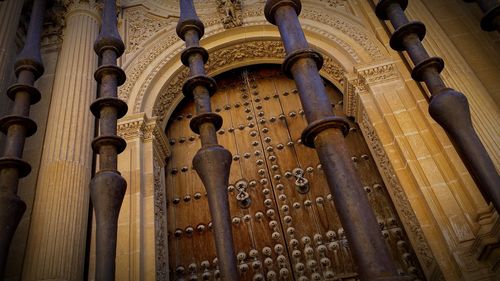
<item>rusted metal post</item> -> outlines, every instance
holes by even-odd
[[[481,27],[484,31],[488,31],[488,32],[496,30],[500,32],[500,0],[463,0],[466,2],[476,2],[484,13],[485,14],[481,21]]]
[[[123,84],[126,78],[124,71],[117,64],[117,58],[123,54],[125,48],[117,29],[116,0],[104,0],[101,31],[94,45],[95,52],[100,58],[100,64],[95,73],[95,78],[100,85],[98,98],[92,103],[90,108],[93,114],[99,121],[99,131],[100,135],[93,140],[92,145],[93,151],[99,155],[99,170],[92,179],[90,186],[92,203],[95,211],[96,225],[96,281],[115,281],[115,266],[117,235],[117,224],[119,213],[126,189],[126,181],[117,170],[117,156],[126,148],[126,142],[121,138],[117,136],[117,120],[125,115],[128,109],[126,103],[117,97],[117,87]]]
[[[17,196],[19,179],[28,175],[31,171],[31,165],[22,159],[25,140],[36,132],[37,126],[33,120],[29,118],[30,106],[38,102],[41,98],[40,92],[33,86],[36,80],[43,74],[44,70],[40,52],[40,46],[42,29],[47,0],[34,0],[32,12],[24,47],[18,57],[15,64],[15,72],[17,79],[17,83],[13,85],[7,90],[7,94],[14,102],[10,115],[5,116],[0,119],[0,129],[6,136],[5,146],[3,154],[0,158],[0,279],[3,279],[9,248],[12,238],[26,208],[26,204]]]
[[[410,277],[399,275],[382,236],[375,216],[352,162],[346,146],[344,137],[348,132],[349,126],[347,121],[341,117],[334,116],[319,71],[323,63],[322,56],[314,50],[310,49],[306,40],[298,19],[301,9],[301,0],[268,0],[265,7],[265,15],[268,21],[278,26],[287,55],[283,65],[284,73],[295,80],[308,124],[302,135],[302,140],[304,144],[312,148],[316,148],[330,188],[339,217],[346,232],[361,279],[365,281],[400,280],[410,280]]]
[[[204,33],[204,25],[198,17],[192,0],[180,0],[180,9],[181,13],[177,28],[177,35],[186,42],[186,47],[181,56],[182,63],[190,68],[190,75],[183,87],[183,94],[189,98],[194,98],[196,110],[196,116],[191,120],[190,125],[191,130],[200,135],[202,147],[196,154],[193,160],[193,166],[203,182],[207,193],[219,266],[222,280],[231,281],[238,281],[239,277],[233,242],[232,228],[229,210],[228,191],[227,191],[230,167],[232,159],[231,153],[218,143],[216,133],[222,126],[223,121],[221,116],[211,111],[210,96],[216,92],[216,83],[214,79],[206,75],[204,65],[208,59],[208,52],[198,44]]]
[[[400,52],[406,50],[415,66],[412,71],[412,78],[416,81],[425,83],[431,94],[431,100],[429,106],[429,112],[435,121],[440,124],[448,134],[486,200],[492,202],[497,211],[500,211],[500,177],[492,161],[473,127],[467,98],[462,93],[447,87],[441,78],[440,73],[444,67],[444,61],[438,57],[430,57],[421,42],[425,36],[426,30],[424,23],[416,21],[409,21],[404,13],[408,3],[408,0],[381,0],[376,6],[376,15],[383,20],[390,20],[395,30],[390,39],[390,44],[393,49]]]

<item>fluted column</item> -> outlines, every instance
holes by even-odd
[[[98,63],[93,51],[93,44],[99,32],[99,16],[95,3],[74,1],[67,6],[66,25],[55,77],[52,100],[50,107],[35,200],[34,204],[23,276],[23,280],[82,280],[84,261],[89,200],[89,185],[91,174],[92,154],[90,145],[93,137],[94,123],[92,116],[88,109],[96,94],[96,87],[93,75]]]

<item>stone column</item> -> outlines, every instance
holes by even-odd
[[[93,44],[99,32],[99,14],[94,1],[76,1],[70,1],[67,7],[66,20],[63,41],[57,66],[52,98],[50,107],[42,158],[37,185],[37,190],[33,210],[23,275],[23,280],[83,280],[84,259],[86,246],[89,199],[89,187],[92,163],[91,141],[94,134],[94,122],[88,107],[95,98],[97,85],[92,77],[98,63],[93,50]]]

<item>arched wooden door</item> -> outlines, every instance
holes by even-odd
[[[224,118],[224,124],[218,135],[220,143],[232,152],[233,160],[230,176],[229,197],[235,246],[242,280],[357,280],[356,270],[344,232],[335,210],[332,198],[315,151],[301,144],[300,135],[306,124],[294,82],[283,76],[277,66],[266,65],[257,67],[235,70],[218,77],[219,92],[212,97],[213,108]],[[216,253],[211,231],[210,216],[205,190],[191,164],[192,159],[200,145],[199,137],[189,130],[189,122],[194,113],[193,101],[180,105],[173,115],[167,129],[172,151],[166,172],[168,201],[169,256],[172,280],[218,280]],[[402,272],[410,272],[422,278],[419,267],[367,146],[357,126],[353,122],[351,132],[347,138],[353,161],[358,171],[389,247]],[[334,86],[326,82],[327,91],[331,98],[332,108],[337,115],[343,115],[342,96]]]

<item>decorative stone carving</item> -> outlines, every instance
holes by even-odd
[[[491,204],[488,212],[482,214],[480,219],[483,225],[487,225],[490,227],[484,227],[480,228],[475,239],[473,243],[470,247],[470,255],[478,259],[478,260],[488,262],[492,271],[500,264],[500,248],[497,246],[500,242],[500,217]]]
[[[47,10],[47,12],[45,16],[44,27],[42,35],[42,48],[46,48],[54,45],[58,45],[62,43],[62,32],[65,25],[65,21],[64,19],[66,11],[64,6],[56,2],[52,8]]]
[[[156,275],[156,280],[168,280],[168,248],[167,225],[167,214],[165,185],[162,175],[162,171],[165,165],[165,160],[169,154],[168,142],[164,133],[160,127],[156,118],[148,118],[144,115],[134,116],[130,116],[130,119],[119,122],[117,130],[119,136],[123,138],[128,142],[138,138],[143,143],[152,143],[153,149],[152,159],[146,156],[145,160],[149,159],[153,161],[153,187],[145,187],[148,194],[153,194],[154,198],[155,245]]]
[[[321,2],[325,2],[330,6],[336,8],[341,7],[345,7],[346,5],[347,0],[320,0]]]
[[[160,41],[156,44],[149,50],[144,54],[140,55],[136,62],[131,69],[126,69],[127,80],[123,86],[119,90],[119,98],[120,98],[126,101],[129,98],[130,92],[135,83],[143,72],[150,64],[150,63],[167,49],[175,43],[179,41],[176,35],[173,33],[164,39]],[[175,55],[172,53],[167,57],[171,59]]]
[[[154,179],[154,202],[155,224],[155,243],[156,251],[155,249],[156,263],[156,280],[159,281],[168,280],[168,247],[167,224],[167,218],[166,193],[164,184],[162,184],[162,168],[165,162],[163,159],[159,159],[155,155],[153,158],[154,163],[153,165],[154,173],[153,171]]]
[[[158,151],[158,155],[159,159],[166,159],[169,154],[169,146],[164,133],[160,127],[158,122],[156,118],[147,118],[143,115],[138,118],[129,119],[119,123],[117,129],[117,134],[121,137],[128,141],[139,138],[143,142],[147,142],[154,141],[156,147]]]
[[[95,0],[60,0],[59,2],[62,6],[66,8],[66,10],[68,13],[76,9],[92,10],[94,12],[99,13],[98,9],[100,8],[100,4]],[[97,16],[99,17],[98,13]]]
[[[382,83],[390,81],[398,78],[399,76],[397,68],[394,62],[384,62],[379,64],[374,64],[366,66],[356,67],[355,71],[357,72],[359,79],[364,80],[366,84]]]
[[[366,111],[362,110],[361,117],[358,122],[369,147],[375,160],[389,192],[400,217],[405,227],[406,231],[411,233],[412,241],[413,246],[423,267],[425,267],[427,272],[431,272],[433,277],[432,280],[445,280],[427,242],[417,218],[399,181],[382,144],[374,129]]]
[[[242,17],[241,0],[217,0],[218,10],[221,15],[221,20],[225,28],[228,29],[242,25],[243,23]]]
[[[350,76],[346,76],[344,80],[344,109],[347,116],[353,117],[357,117],[358,111],[359,95],[367,91],[367,87],[366,82],[361,78],[352,75]]]
[[[368,87],[368,84],[374,84],[387,82],[398,78],[399,76],[396,65],[391,61],[362,66],[355,67],[355,74],[344,77],[344,96],[345,112],[347,116],[358,117],[358,109],[359,95],[367,91]]]
[[[172,51],[150,72],[146,82],[141,85],[139,96],[135,101],[134,112],[140,112],[142,97],[150,82],[163,66],[175,56],[180,53],[184,45],[180,43],[176,35],[173,33],[160,40],[152,47],[135,59],[137,63],[134,63],[132,68],[126,69],[127,77],[126,83],[120,88],[119,97],[124,100],[128,100],[132,89],[145,69],[150,66],[151,62],[156,59],[169,48],[178,43],[179,47]],[[301,18],[314,20],[330,26],[346,34],[363,47],[373,60],[377,60],[384,57],[384,53],[376,43],[376,39],[370,37],[367,33],[355,24],[341,17],[332,18],[329,16],[318,11],[312,11],[305,9],[301,15]],[[336,43],[346,51],[356,63],[362,63],[361,59],[354,48],[348,43],[335,36],[331,31],[326,31],[320,28],[312,26],[306,24],[303,26],[305,30],[320,34],[324,37]],[[244,21],[242,26],[262,25],[267,24],[263,16],[263,12],[261,8],[247,9],[243,13],[243,18],[253,18],[252,20]],[[224,31],[223,25],[217,26],[220,22],[220,18],[207,18],[202,16],[201,18],[207,27],[207,33],[205,38]]]
[[[232,46],[214,51],[211,55],[207,65],[207,72],[212,73],[216,70],[232,64],[238,62],[249,60],[271,58],[283,59],[285,55],[283,44],[279,41],[253,41]],[[177,74],[173,76],[159,96],[152,114],[162,121],[167,117],[166,115],[174,100],[181,94],[182,82],[188,77],[188,69],[184,69]],[[327,58],[322,70],[340,83],[344,76],[345,71],[340,64],[336,63],[333,59]],[[135,110],[141,109],[136,107]]]
[[[127,36],[126,37],[126,53],[132,53],[137,51],[141,45],[150,38],[156,33],[160,30],[164,28],[174,21],[173,19],[169,17],[165,18],[148,13],[144,8],[140,7],[138,8],[128,9],[125,11],[127,20],[126,23]]]
[[[344,77],[345,73],[345,69],[341,65],[331,58],[326,56],[324,58],[324,64],[322,69],[321,70],[322,73],[325,73],[335,80],[341,82]]]

